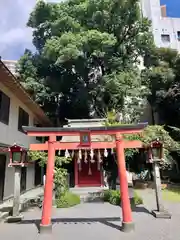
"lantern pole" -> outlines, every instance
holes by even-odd
[[[156,197],[157,211],[158,213],[162,213],[164,210],[164,208],[162,202],[161,186],[160,172],[159,167],[159,165],[157,161],[153,161],[153,166],[154,176],[155,192]],[[153,211],[153,212],[155,216],[155,211]]]
[[[22,216],[19,216],[20,202],[20,190],[21,174],[21,167],[22,166],[18,165],[13,168],[15,168],[14,183],[14,191],[13,208],[13,212],[12,217],[13,217],[17,219],[17,221],[20,221],[21,220]],[[21,219],[18,219],[16,218],[20,218]]]
[[[15,170],[14,171],[14,192],[13,203],[12,216],[10,216],[7,218],[7,222],[11,223],[15,222],[19,222],[23,219],[23,215],[20,214],[20,200],[21,184],[21,171],[23,158],[22,157],[22,151],[20,151],[21,155],[18,163],[14,165],[13,166]],[[12,167],[11,163],[13,163],[13,154],[10,148],[10,162],[11,160],[10,166]]]
[[[158,146],[159,150],[158,152],[158,149],[156,149],[160,156],[152,156],[153,164],[154,177],[155,191],[156,198],[157,210],[153,210],[152,213],[154,217],[159,218],[170,219],[171,217],[171,215],[164,209],[162,197],[161,182],[160,174],[159,163],[161,162],[162,156],[162,150],[163,146],[159,142],[155,142],[160,146]],[[153,144],[152,143],[151,148],[153,148]],[[157,146],[154,147],[157,148]]]

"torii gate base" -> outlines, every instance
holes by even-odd
[[[42,215],[40,227],[40,233],[51,233],[52,231],[51,215],[52,209],[53,187],[54,161],[55,163],[55,150],[59,149],[63,149],[64,143],[56,142],[56,136],[67,136],[78,135],[82,132],[82,129],[74,129],[68,128],[69,129],[61,128],[56,128],[52,129],[47,128],[23,127],[29,136],[49,136],[49,140],[48,143],[42,144],[31,144],[30,149],[33,150],[48,150],[48,160],[47,165],[45,186],[44,193],[44,198],[42,211]],[[113,134],[117,137],[115,143],[109,142],[99,142],[99,148],[116,148],[117,152],[118,170],[119,177],[120,183],[121,203],[122,209],[122,231],[127,232],[131,232],[134,228],[134,224],[132,220],[132,214],[130,202],[129,198],[127,177],[126,173],[125,156],[124,157],[125,142],[122,137],[122,133],[138,133],[142,131],[146,124],[140,124],[136,125],[127,125],[116,127],[104,127],[87,129],[83,129],[85,131],[90,131],[91,135],[104,134]],[[132,141],[131,148],[139,147],[139,148],[143,145],[138,141]],[[73,149],[76,143],[70,143],[66,144],[66,148]],[[97,146],[97,143],[91,142],[90,148],[96,148],[92,146]],[[77,148],[83,147],[78,143]]]

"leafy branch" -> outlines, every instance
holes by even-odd
[[[170,158],[170,152],[180,150],[180,146],[179,142],[175,141],[170,135],[169,132],[164,129],[164,126],[156,125],[151,125],[153,126],[148,126],[143,130],[141,134],[124,134],[123,136],[125,140],[129,140],[130,141],[134,140],[138,140],[142,142],[145,148],[146,147],[150,144],[150,143],[156,139],[160,139],[158,140],[163,144],[164,150],[165,160],[169,160],[167,159]],[[108,126],[116,126],[125,125],[117,121],[116,113],[115,112],[111,112],[107,114],[107,118],[105,124]],[[138,151],[138,149],[126,149],[125,154],[127,158],[132,158]],[[173,128],[173,130],[178,130]]]
[[[63,164],[68,163],[71,161],[71,158],[69,158],[58,156],[56,154],[55,159],[54,176],[54,181],[56,188],[56,194],[60,194],[64,191],[66,191],[67,187],[67,170],[63,168]],[[48,154],[47,152],[41,151],[30,151],[29,150],[28,155],[31,161],[35,161],[39,160],[39,164],[42,168],[43,167],[47,164]]]

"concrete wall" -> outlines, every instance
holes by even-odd
[[[0,122],[0,142],[1,144],[12,145],[15,143],[22,145],[26,148],[29,148],[29,144],[34,142],[36,141],[35,138],[31,137],[29,137],[25,134],[19,131],[18,130],[18,123],[19,107],[23,108],[29,115],[29,125],[32,126],[33,126],[34,122],[34,116],[32,112],[21,102],[19,100],[15,95],[11,92],[1,83],[0,84],[0,88],[6,95],[10,97],[10,106],[9,121],[9,125],[3,124],[5,123]]]
[[[19,100],[17,96],[8,89],[0,82],[0,88],[10,99],[9,125],[7,125],[1,122],[0,123],[0,145],[12,145],[15,143],[19,145],[26,147],[24,148],[29,148],[30,143],[34,143],[37,142],[35,138],[36,137],[29,137],[25,134],[19,131],[18,129],[18,125],[19,107],[23,108],[29,115],[29,125],[32,126],[34,125],[34,121],[35,117],[31,111]],[[7,153],[6,164],[5,176],[4,193],[4,200],[9,198],[13,196],[14,186],[14,168],[12,167],[8,167],[9,161],[9,156]],[[26,182],[26,190],[32,189],[34,186],[34,179],[35,171],[34,164],[32,165],[27,167]]]
[[[9,156],[10,155],[6,154],[6,163],[5,176],[4,191],[4,200],[11,197],[12,195],[13,197],[14,187],[14,168],[12,167],[8,167],[9,161]]]
[[[4,200],[5,200],[13,196],[14,190],[14,167],[8,167],[9,161],[9,154],[6,154],[6,164],[5,175],[4,192]],[[30,190],[30,189],[34,188],[34,183],[35,171],[34,162],[32,165],[28,166],[26,172],[27,170],[26,177],[26,190]]]
[[[180,42],[178,38],[177,32],[180,31],[180,18],[176,18],[162,17],[161,14],[160,0],[141,0],[141,4],[143,15],[152,21],[152,31],[154,36],[154,40],[157,47],[171,48],[180,51]],[[161,38],[162,33],[170,36],[170,42],[164,43]]]

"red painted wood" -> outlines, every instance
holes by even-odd
[[[110,135],[116,135],[116,142],[91,142],[90,148],[95,149],[115,148],[115,146],[117,150],[118,164],[118,170],[120,182],[121,199],[122,207],[123,223],[132,223],[132,215],[128,191],[128,185],[126,171],[124,151],[125,148],[142,148],[143,144],[139,141],[129,141],[127,142],[122,139],[122,134],[126,134],[141,133],[143,129],[137,130],[116,130],[109,130],[91,131],[91,135],[103,135],[101,134]],[[30,144],[30,150],[48,150],[48,160],[46,178],[45,189],[44,194],[43,209],[41,221],[41,225],[48,226],[46,225],[51,225],[52,196],[53,180],[53,172],[54,166],[55,150],[62,149],[74,150],[83,148],[79,142],[72,143],[68,143],[56,142],[56,136],[80,136],[80,131],[75,132],[71,132],[71,128],[66,132],[38,132],[33,131],[26,134],[32,136],[49,136],[51,140],[47,143],[41,144]],[[82,171],[77,173],[77,163],[75,166],[75,184],[78,178],[78,186],[101,186],[101,171],[99,171],[97,166],[97,162],[91,164],[91,173],[89,176],[89,164],[86,164],[83,160],[82,165]]]
[[[74,178],[75,182],[75,187],[78,187],[78,168],[77,159],[74,159],[74,174],[75,180]]]
[[[63,142],[54,142],[54,147],[56,150],[63,149],[61,150],[69,149],[67,150],[83,149],[83,146],[81,146],[79,142],[73,142],[69,143]],[[114,142],[92,142],[90,147],[93,149],[106,149],[116,148],[116,143]],[[143,143],[141,141],[135,140],[133,141],[124,141],[124,148],[141,148],[143,147]],[[48,150],[48,143],[46,142],[47,143],[37,144],[30,144],[30,150],[36,151],[39,150]],[[89,147],[84,147],[84,148],[88,148]]]
[[[97,165],[97,161],[94,163],[90,163],[91,169],[91,171],[92,175],[89,175],[89,162],[87,163],[85,163],[82,159],[81,164],[82,169],[78,174],[78,186],[81,187],[97,186],[101,186],[101,173],[98,169]]]
[[[130,203],[128,188],[128,183],[127,178],[125,161],[124,148],[124,143],[121,136],[118,133],[116,136],[116,145],[117,153],[118,171],[120,182],[121,203],[122,205],[122,219],[123,223],[132,223],[132,215]]]
[[[104,180],[103,169],[101,165],[100,167],[101,171],[100,169],[101,179],[101,186],[104,186]]]
[[[31,131],[33,132],[28,131],[27,134],[29,136],[53,136],[51,135],[60,136],[79,136],[80,134],[80,132],[78,131],[76,132],[72,131],[72,133],[70,128],[68,132],[45,132]],[[142,131],[142,129],[128,130],[130,129],[123,130],[119,130],[115,129],[113,130],[98,130],[94,131],[92,130],[90,131],[91,135],[115,135],[117,131],[118,132],[121,134],[128,134],[141,133]]]
[[[48,145],[48,159],[46,173],[46,177],[44,193],[44,197],[42,213],[41,224],[43,226],[47,226],[51,225],[51,216],[52,208],[53,190],[53,182],[54,168],[55,156],[55,152],[53,144],[53,142],[55,139],[54,135],[49,138]]]

